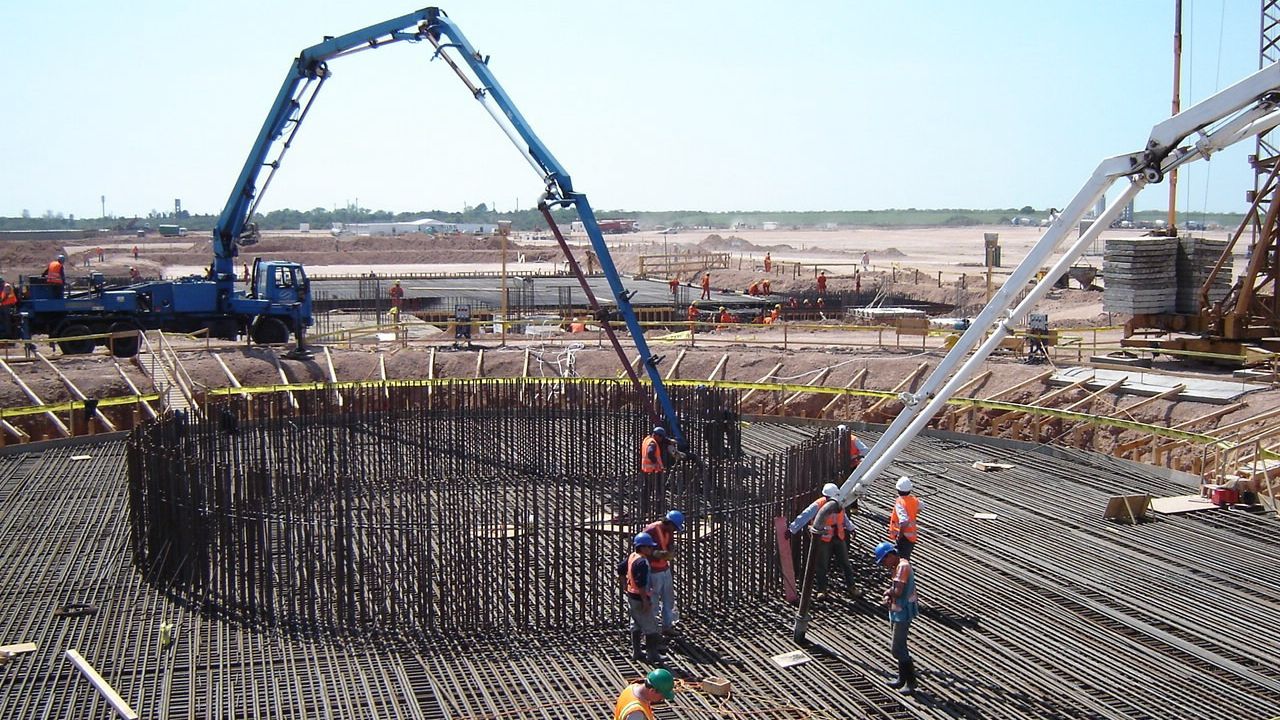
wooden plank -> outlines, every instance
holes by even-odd
[[[1039,398],[1027,406],[1028,408],[1045,407],[1062,395],[1075,390],[1087,383],[1093,381],[1093,376],[1079,380]],[[994,417],[992,421],[992,428],[1012,418],[1026,413],[1026,410],[1010,410]]]
[[[223,360],[218,353],[212,353],[212,355],[219,365],[233,387],[238,388],[243,387],[229,367]]]
[[[823,381],[831,373],[831,368],[827,367],[822,369],[814,379],[810,381],[807,385],[816,386],[821,386]],[[808,394],[802,391],[798,391],[783,401],[782,406],[785,407],[802,395]]]
[[[776,516],[774,521],[775,531],[779,550],[783,581],[783,596],[786,603],[795,604],[800,599],[797,590],[792,550],[790,540],[787,536],[788,524],[784,516]]]
[[[0,419],[0,426],[4,431],[6,433],[20,442],[26,442],[30,440],[30,436],[22,430],[4,419]]]
[[[110,704],[118,715],[126,720],[137,720],[139,716],[123,699],[105,679],[74,649],[69,649],[64,652],[66,656],[94,686],[102,697]]]
[[[915,381],[915,380],[927,366],[927,362],[922,362],[906,377],[893,388],[891,390],[892,395],[879,400],[866,410],[867,415],[880,411],[878,410],[892,400],[896,399],[898,394]]]
[[[837,394],[830,401],[825,404],[819,413],[820,416],[824,416],[841,400],[848,396]],[[849,380],[844,387],[844,389],[850,389],[858,377],[856,376]]]
[[[484,370],[484,350],[482,347],[478,353],[474,373],[474,377],[478,379],[485,377]]]
[[[665,375],[664,379],[669,380],[676,378],[678,378],[678,369],[687,352],[687,348],[681,348],[675,360]]]
[[[1007,388],[999,390],[982,399],[985,400],[993,400],[1003,395],[1010,394],[1035,384],[1044,382],[1054,374],[1054,370],[1050,370]]]
[[[79,389],[70,378],[69,378],[47,358],[41,354],[37,352],[36,357],[46,365],[62,382],[72,396],[83,402],[88,402],[88,398]],[[114,432],[118,429],[96,406],[93,411],[94,417],[110,432]]]
[[[142,398],[142,394],[117,361],[113,357],[113,363],[119,375],[134,394],[139,400],[150,419],[154,420],[159,416],[148,400]]]
[[[1102,395],[1112,392],[1127,382],[1125,377],[1121,377],[1105,387],[1090,394],[1084,398],[1063,408],[1066,411],[1073,411],[1080,407],[1090,404],[1097,398]]]
[[[718,379],[723,380],[725,376],[725,367],[729,356],[726,352],[721,358],[706,379],[709,381],[713,381]]]
[[[37,406],[45,406],[45,404],[17,375],[5,361],[0,360],[0,366],[11,378],[19,387],[33,404]],[[56,414],[50,411],[45,411],[44,415],[63,437],[71,437],[72,433]]]
[[[29,642],[0,646],[0,653],[4,653],[12,655],[22,654],[35,651],[37,647],[36,643]]]
[[[271,350],[271,357],[280,377],[282,386],[291,384],[289,379],[285,372],[277,354]],[[290,391],[285,391],[288,399],[291,405],[294,409],[299,409],[299,404],[294,394]]]
[[[336,386],[338,381],[335,368],[329,346],[324,346],[323,350],[325,357],[329,380]],[[332,390],[335,402],[340,407],[344,405],[344,400],[337,387],[334,387]]]
[[[1185,384],[1180,384],[1171,388],[1156,395],[1145,398],[1129,406],[1122,408],[1117,408],[1117,413],[1121,413],[1128,414],[1148,404],[1177,395],[1184,391],[1186,387]]]
[[[775,377],[779,370],[783,367],[783,363],[779,362],[764,376],[755,381],[758,383],[768,383]],[[756,392],[755,388],[746,392],[741,398],[741,402],[744,402]]]
[[[1267,420],[1280,415],[1280,407],[1254,415],[1254,416],[1223,426],[1216,428],[1214,432],[1220,437],[1222,433],[1235,430],[1263,420]]]
[[[1193,426],[1201,422],[1212,420],[1237,411],[1248,406],[1247,402],[1238,402],[1214,410],[1208,413],[1172,426],[1172,429],[1182,429]]]
[[[1152,498],[1149,494],[1138,494],[1136,495],[1122,495],[1110,497],[1103,514],[1103,519],[1127,521],[1131,524],[1136,524],[1140,519],[1145,518],[1151,506]]]

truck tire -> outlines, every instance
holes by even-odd
[[[97,343],[92,339],[83,339],[57,343],[61,351],[65,355],[91,354]],[[89,335],[91,332],[88,326],[76,322],[65,326],[57,333],[57,337],[69,337]]]
[[[119,338],[114,338],[109,345],[112,355],[119,358],[129,358],[137,355],[141,338],[136,335],[131,337]],[[115,322],[110,327],[110,333],[118,333],[136,331],[137,327],[128,322]]]
[[[252,338],[255,343],[262,345],[284,344],[288,342],[290,333],[285,323],[277,318],[269,317],[261,317],[254,325],[252,332]]]

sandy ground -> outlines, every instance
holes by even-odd
[[[1013,266],[1042,234],[1041,228],[979,228],[869,229],[829,231],[745,231],[708,238],[706,233],[609,236],[614,259],[623,272],[634,271],[640,254],[713,250],[732,252],[733,269],[713,273],[714,286],[738,291],[763,276],[762,261],[766,249],[775,261],[802,263],[804,272],[770,276],[775,292],[814,292],[813,267],[828,271],[830,291],[873,289],[978,311],[989,294],[981,267],[983,232],[999,232],[1006,267]],[[805,384],[827,368],[826,385],[843,386],[865,368],[864,388],[891,390],[922,362],[931,368],[943,355],[935,343],[929,350],[873,347],[883,334],[824,329],[739,327],[703,336],[695,347],[661,342],[656,331],[649,338],[669,366],[683,347],[679,377],[706,378],[723,356],[729,356],[725,378],[758,382],[776,363],[782,363],[777,380]],[[286,258],[304,262],[313,274],[375,271],[388,276],[407,271],[488,270],[500,261],[500,242],[497,238],[412,236],[339,238],[315,236],[270,236],[241,255]],[[555,332],[537,337],[508,336],[508,348],[498,348],[495,335],[476,338],[485,347],[484,374],[492,376],[519,375],[528,350],[532,376],[576,375],[614,378],[620,374],[619,360],[596,332],[572,336]],[[388,377],[425,377],[432,347],[436,347],[435,377],[472,377],[476,374],[477,352],[451,349],[449,338],[426,332],[408,345],[333,347],[336,375],[344,381],[377,378],[379,354],[384,358]],[[200,272],[210,258],[209,240],[182,242],[129,238],[122,242],[102,244],[108,259],[89,268],[120,276],[136,265],[146,277]],[[231,382],[211,354],[216,351],[243,385],[276,384],[280,378],[268,350],[218,342],[192,344],[180,354],[198,388],[224,387]],[[101,350],[89,357],[60,357],[42,346],[68,380],[91,398],[131,394],[111,359]],[[1054,292],[1041,306],[1057,327],[1104,326],[1124,319],[1103,313],[1100,292],[1073,289]],[[0,246],[0,268],[35,275],[62,248],[51,242],[31,241]],[[15,371],[44,403],[72,399],[66,383],[41,362],[12,358]],[[535,236],[522,236],[508,250],[515,271],[556,266],[562,261],[557,247]],[[996,357],[986,363],[994,374],[974,393],[986,397],[1044,371],[1012,357]],[[1160,401],[1146,405],[1133,419],[1155,423],[1186,422],[1215,408],[1197,403]],[[805,395],[782,409],[779,398],[755,396],[747,409],[816,416],[830,398]],[[1249,394],[1246,407],[1193,428],[1205,431],[1280,405],[1280,390]],[[308,361],[283,361],[290,381],[327,380],[323,355]],[[885,408],[868,415],[873,400],[849,399],[836,404],[836,417],[874,421],[886,419]],[[0,407],[29,406],[32,401],[15,383],[0,383]],[[1047,393],[1038,383],[1000,400],[1031,402]],[[139,388],[152,385],[136,364],[119,364]],[[1087,441],[1100,451],[1119,441],[1120,433],[1101,433]],[[1009,435],[1010,427],[992,427],[986,414],[973,417],[980,432]],[[1093,408],[1100,413],[1134,402],[1130,399],[1103,398]],[[1099,341],[1118,341],[1119,333],[1103,330]],[[872,267],[862,273],[859,261],[866,251]],[[1185,372],[1188,368],[1170,361],[1163,369]],[[133,245],[139,246],[139,260],[130,256]]]

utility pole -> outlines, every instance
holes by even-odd
[[[1176,116],[1180,111],[1180,74],[1182,35],[1182,0],[1175,0],[1175,27],[1173,43],[1174,62],[1173,75],[1172,115]],[[1169,200],[1166,233],[1171,236],[1177,234],[1176,219],[1177,168],[1168,173],[1169,183]]]
[[[102,210],[101,216],[103,220],[106,218],[105,209],[105,195],[100,195],[100,199]]]

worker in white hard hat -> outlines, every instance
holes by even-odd
[[[909,477],[903,475],[897,481],[895,486],[898,494],[891,513],[888,528],[888,537],[890,542],[894,543],[898,553],[903,558],[909,558],[918,538],[918,527],[917,523],[920,504],[918,499],[913,493],[913,484]]]
[[[855,526],[842,508],[837,512],[829,514],[821,527],[816,528],[813,524],[824,505],[829,502],[838,502],[840,488],[834,483],[826,483],[822,489],[822,495],[812,503],[790,523],[785,535],[790,538],[808,524],[811,541],[818,543],[815,555],[815,587],[818,597],[824,597],[827,593],[829,562],[834,553],[844,576],[848,597],[859,598],[863,594],[857,584],[850,561],[846,543],[852,539],[855,533]],[[856,499],[853,507],[857,511]]]
[[[853,433],[849,431],[848,427],[844,424],[837,425],[837,430],[840,435],[848,434],[848,447],[849,471],[856,469],[870,448]]]

